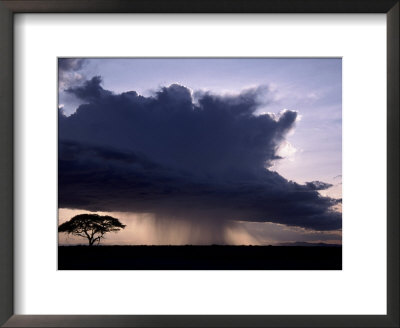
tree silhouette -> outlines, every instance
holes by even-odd
[[[87,238],[90,246],[91,246],[96,242],[99,244],[105,233],[110,232],[116,232],[126,227],[126,225],[122,224],[119,220],[110,216],[102,216],[95,214],[80,214],[65,222],[58,227],[58,231],[82,237]]]

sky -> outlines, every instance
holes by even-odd
[[[59,58],[59,224],[78,214],[93,212],[118,217],[127,227],[123,231],[107,235],[102,244],[236,244],[272,245],[304,242],[341,244],[341,197],[342,93],[341,58],[308,59],[238,58],[149,58],[145,59],[105,58]],[[85,243],[80,238],[60,234],[59,244]]]

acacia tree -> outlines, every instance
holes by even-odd
[[[65,222],[58,227],[58,231],[82,237],[87,238],[90,246],[91,246],[96,242],[99,244],[105,233],[110,232],[117,232],[126,227],[126,225],[122,224],[119,220],[110,216],[102,216],[95,214],[80,214]]]

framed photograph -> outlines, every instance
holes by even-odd
[[[59,212],[58,269],[136,270],[141,269],[198,269],[341,270],[341,218],[342,76],[341,58],[148,58],[58,58],[59,85],[58,148],[58,204]],[[302,116],[309,117],[300,132],[295,128]],[[108,79],[118,83],[107,90],[104,85]],[[307,182],[319,170],[320,178]],[[308,150],[297,155],[297,147]],[[303,113],[288,108],[305,108]]]
[[[303,326],[398,327],[399,198],[399,57],[399,1],[268,1],[241,3],[130,1],[0,1],[1,27],[1,150],[0,171],[1,220],[0,323],[6,327],[29,326],[107,327],[190,326],[298,327]]]

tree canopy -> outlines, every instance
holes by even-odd
[[[110,232],[117,232],[126,227],[126,225],[122,224],[119,220],[113,217],[109,216],[103,216],[96,214],[80,214],[75,216],[70,220],[65,222],[58,227],[58,232],[63,232],[77,236],[87,238],[90,246],[97,242],[99,244],[105,233]]]

